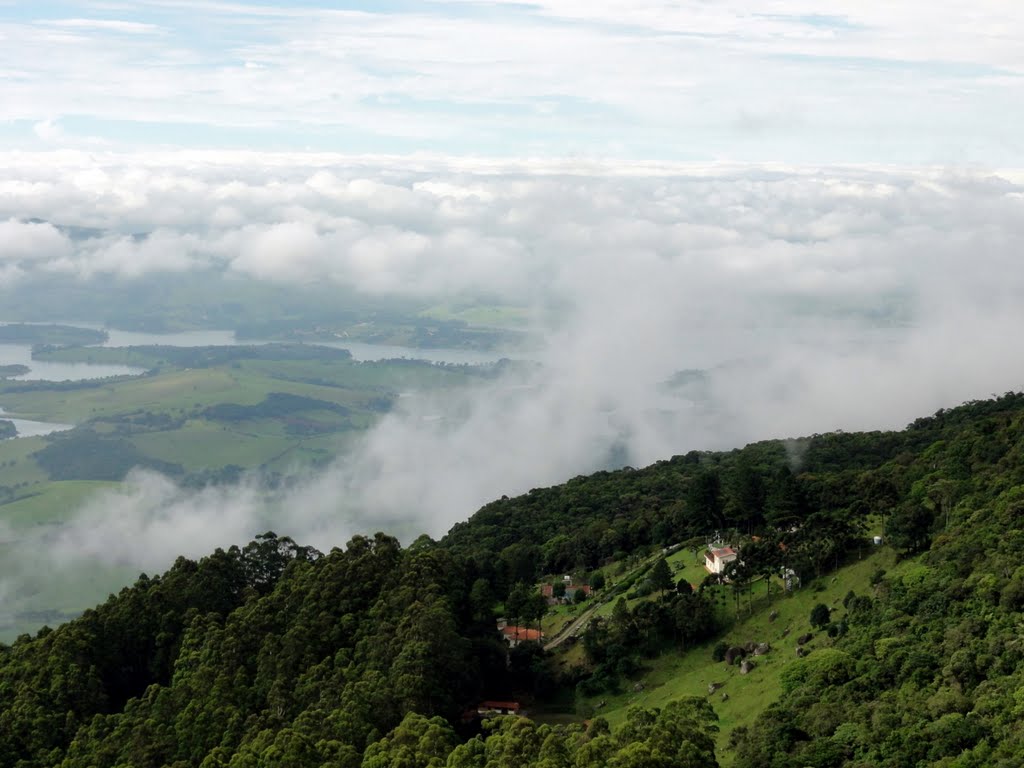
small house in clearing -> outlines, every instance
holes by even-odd
[[[555,584],[547,583],[541,585],[541,594],[546,600],[548,605],[556,605],[570,603],[574,602],[577,597],[577,593],[582,592],[586,597],[590,597],[592,593],[592,586],[585,584],[574,584],[570,581],[565,581],[565,576],[557,591]],[[559,596],[556,597],[556,591]]]
[[[737,553],[730,547],[718,547],[709,549],[705,553],[705,566],[706,570],[713,574],[723,575],[727,565],[737,559]]]
[[[578,592],[582,592],[585,596],[590,597],[592,591],[590,585],[578,585],[574,586],[567,586],[565,592],[565,602],[572,602],[576,600]]]
[[[540,642],[544,639],[541,630],[512,625],[499,626],[499,630],[505,640],[512,649],[520,643],[529,641]]]
[[[478,707],[477,712],[480,716],[495,715],[518,715],[521,711],[521,705],[515,701],[482,701]]]

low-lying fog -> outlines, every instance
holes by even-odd
[[[1019,267],[1024,231],[1024,188],[1008,173],[858,169],[637,168],[423,163],[420,168],[323,156],[111,156],[68,154],[8,156],[9,174],[0,183],[0,282],[10,285],[59,274],[97,283],[194,270],[294,284],[329,281],[367,294],[433,297],[477,296],[530,308],[541,343],[527,355],[541,363],[536,371],[447,396],[407,398],[363,438],[356,452],[268,503],[255,484],[185,493],[155,474],[135,474],[122,490],[95,498],[45,545],[56,563],[99,557],[157,571],[179,554],[196,556],[270,528],[321,548],[341,545],[352,532],[384,529],[437,536],[490,500],[612,465],[641,465],[695,448],[731,448],[752,440],[845,429],[897,428],[936,409],[1024,386],[1024,359],[1016,351],[1024,314],[1024,271]],[[53,224],[101,229],[96,236],[72,237]]]

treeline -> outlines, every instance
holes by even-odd
[[[653,657],[667,650],[684,650],[714,636],[717,629],[713,603],[703,590],[694,591],[685,580],[675,585],[656,585],[661,587],[659,599],[639,602],[631,612],[624,598],[619,598],[609,619],[596,618],[590,622],[583,634],[583,647],[592,673],[580,682],[578,689],[583,696],[593,696],[604,691],[619,693],[622,680],[633,676],[641,669],[642,659]]]
[[[70,392],[104,388],[113,384],[132,380],[135,376],[125,375],[90,379],[57,381],[39,380],[0,382],[0,392],[15,394],[19,393],[51,391],[56,392]]]
[[[52,324],[0,324],[0,343],[15,343],[37,345],[68,346],[103,344],[108,338],[108,334],[104,331],[81,327]]]
[[[413,712],[455,724],[487,694],[501,696],[516,694],[503,643],[494,632],[493,604],[475,604],[468,593],[476,577],[470,566],[427,541],[405,550],[390,536],[358,537],[325,555],[269,533],[242,549],[232,548],[195,562],[180,559],[166,575],[140,581],[75,621],[0,649],[0,764],[24,766],[167,765],[245,765],[338,766],[382,765],[380,740]],[[463,749],[457,765],[473,765],[473,754]]]
[[[345,406],[331,402],[287,393],[272,392],[268,394],[260,403],[248,406],[231,403],[223,403],[208,407],[201,412],[202,417],[213,420],[232,422],[245,421],[263,418],[283,418],[300,412],[323,411],[343,416],[351,415],[351,410]]]
[[[95,480],[120,481],[135,467],[147,468],[173,476],[181,476],[184,471],[182,465],[149,458],[143,454],[129,441],[123,438],[101,435],[87,428],[80,428],[66,432],[53,434],[47,437],[48,445],[31,455],[52,480]]]
[[[920,499],[910,494],[922,453],[947,436],[964,432],[956,455],[945,466],[948,479],[955,484],[975,467],[995,463],[1008,449],[1007,439],[992,422],[1024,407],[1024,395],[1011,393],[993,400],[969,403],[918,421],[902,432],[830,433],[797,440],[766,441],[728,452],[692,452],[640,469],[629,468],[574,478],[563,485],[537,489],[516,498],[504,497],[487,505],[466,522],[456,524],[442,542],[459,553],[496,552],[511,583],[534,580],[543,573],[593,569],[610,560],[620,560],[637,551],[708,538],[716,532],[729,539],[766,534],[790,549],[802,550],[803,558],[789,557],[801,571],[818,573],[862,536],[864,521],[896,514],[894,532],[901,546],[916,535],[911,522]]]
[[[662,710],[635,708],[628,713],[626,724],[613,735],[604,719],[598,718],[586,725],[538,726],[526,718],[506,718],[485,722],[485,732],[459,745],[457,735],[444,720],[410,713],[394,731],[367,748],[360,768],[404,768],[441,766],[455,768],[715,768],[714,735],[717,717],[705,700],[689,698],[670,703]]]
[[[82,361],[133,364],[169,365],[190,368],[206,368],[224,365],[243,360],[297,361],[324,360],[334,362],[351,360],[351,354],[346,350],[331,347],[291,343],[273,343],[254,345],[228,345],[189,347],[154,345],[142,345],[125,347],[80,349],[40,348],[34,351],[33,356],[38,358],[76,362]]]

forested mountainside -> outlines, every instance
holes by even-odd
[[[604,653],[593,654],[594,636],[580,664],[561,672],[535,642],[509,649],[494,628],[498,610],[525,620],[531,613],[526,596],[545,573],[586,573],[607,564],[685,542],[689,547],[718,531],[740,543],[729,590],[786,568],[809,588],[863,545],[868,523],[884,525],[886,540],[905,558],[898,573],[877,575],[871,592],[847,595],[845,618],[829,630],[827,644],[786,669],[776,702],[750,728],[735,730],[729,750],[740,766],[1018,766],[1024,743],[1015,726],[1024,712],[1024,644],[1021,640],[1024,599],[1024,395],[1010,394],[921,418],[901,432],[818,435],[800,440],[768,441],[727,453],[691,453],[644,468],[601,473],[489,504],[438,543],[424,537],[405,548],[390,536],[359,537],[325,554],[272,534],[194,562],[181,558],[163,576],[146,577],[72,622],[0,648],[0,766],[288,766],[661,767],[716,766],[713,700],[690,698],[656,710],[635,709],[614,733],[601,717],[579,724],[541,725],[513,716],[480,723],[468,715],[487,699],[540,703],[572,685],[591,686],[631,667],[600,668],[607,654],[632,661],[713,638],[719,627],[700,602],[718,586],[652,585],[648,609],[611,616]],[[635,647],[610,648],[626,621],[647,640]]]

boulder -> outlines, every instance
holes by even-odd
[[[732,646],[725,652],[724,659],[727,664],[731,665],[738,659],[746,655],[744,649],[737,646]]]
[[[747,674],[756,667],[756,663],[753,661],[748,659],[743,661],[740,666],[740,674]]]
[[[808,650],[802,647],[796,647],[796,654],[798,658],[803,658],[807,656],[809,652]]]
[[[766,642],[763,642],[758,644],[754,651],[754,656],[763,656],[771,651],[770,644]]]
[[[772,610],[769,615],[769,621],[773,622],[777,619],[778,615],[778,613],[776,610]]]
[[[729,700],[729,694],[724,692],[721,695],[721,701],[725,701]]]
[[[796,641],[798,645],[803,645],[812,640],[814,634],[808,633],[798,637]]]
[[[708,684],[708,695],[712,694],[725,684],[721,682],[712,682]]]

